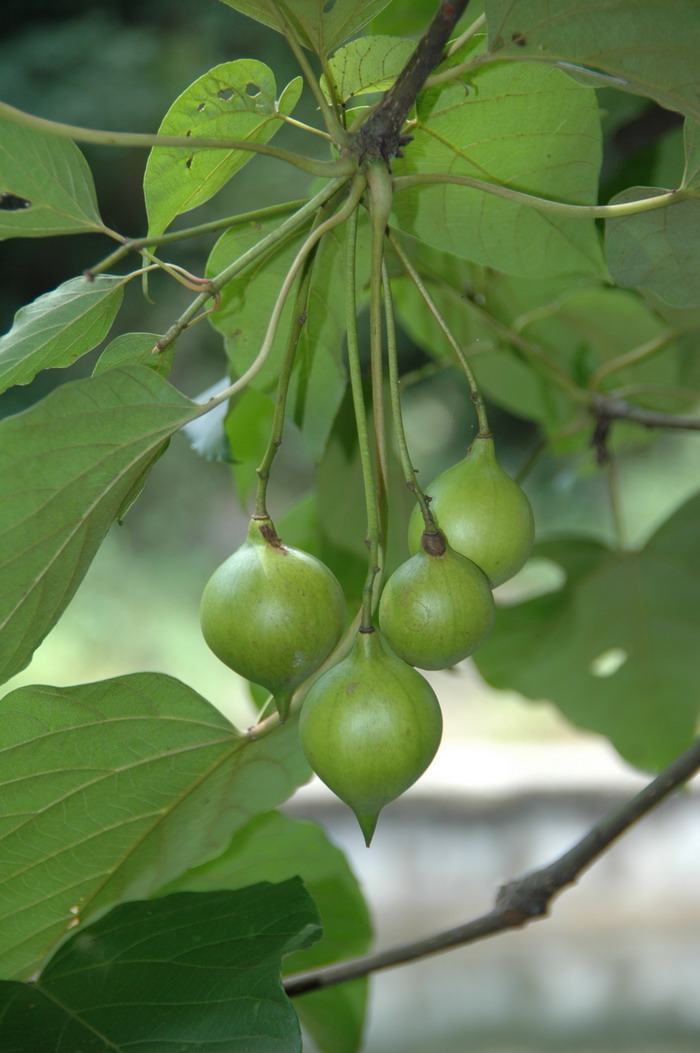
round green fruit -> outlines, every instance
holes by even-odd
[[[417,554],[400,566],[389,578],[382,592],[378,612],[378,619],[384,637],[394,653],[408,664],[431,670],[451,667],[469,656],[484,642],[492,627],[495,614],[493,596],[486,576],[476,564],[455,552],[440,535],[426,534],[424,543]]]
[[[322,664],[338,641],[345,626],[345,603],[341,586],[330,570],[314,556],[297,549],[284,546],[276,535],[270,519],[255,519],[251,520],[247,541],[214,572],[203,591],[200,613],[202,632],[209,647],[220,660],[243,677],[266,688],[272,693],[281,718],[285,720],[293,691]]]
[[[477,564],[487,576],[493,587],[512,577],[524,564],[530,552],[534,538],[534,520],[529,502],[523,491],[497,464],[493,441],[490,437],[477,436],[466,457],[437,477],[427,489],[431,502],[431,509],[439,528],[445,535],[453,550]],[[417,505],[409,522],[409,547],[412,553],[419,551],[425,522]]]
[[[435,693],[425,679],[408,665],[385,650],[375,632],[359,632],[349,656],[321,676],[312,686],[303,704],[300,719],[301,744],[309,764],[327,786],[354,811],[368,846],[371,840],[381,809],[408,789],[429,766],[437,751],[442,733],[442,716]]]

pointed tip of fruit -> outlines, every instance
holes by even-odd
[[[274,701],[281,723],[284,724],[289,714],[292,694],[290,693],[279,693],[274,695]]]
[[[375,813],[363,813],[355,812],[355,814],[363,834],[366,846],[369,847],[376,828],[379,812]]]

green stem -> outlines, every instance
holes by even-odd
[[[340,124],[325,97],[315,73],[296,37],[294,30],[283,12],[273,0],[267,0],[267,5],[270,11],[277,21],[299,65],[318,104],[325,126],[332,141],[338,146],[345,145],[348,141],[345,131]]]
[[[437,528],[429,507],[429,503],[417,479],[416,470],[413,466],[408,448],[401,407],[397,349],[393,302],[388,271],[385,260],[382,265],[382,276],[385,306],[385,320],[387,339],[387,356],[389,376],[389,387],[394,431],[405,481],[408,488],[416,497],[422,512],[426,530],[432,532],[437,532]]]
[[[187,328],[193,318],[208,299],[217,294],[231,279],[252,262],[305,223],[308,218],[340,189],[346,181],[341,177],[326,184],[321,191],[308,201],[296,212],[253,246],[220,273],[209,281],[207,290],[197,297],[159,340],[157,346],[159,351],[165,350]]]
[[[491,435],[485,406],[478,387],[477,381],[461,346],[447,324],[428,291],[422,279],[394,235],[389,232],[389,240],[392,245],[402,264],[438,325],[443,332],[461,364],[471,391],[471,398],[475,406],[479,425],[479,437],[486,438]]]
[[[367,163],[367,180],[371,226],[371,261],[369,297],[370,362],[379,520],[380,538],[385,539],[388,513],[388,466],[385,426],[382,330],[383,297],[382,292],[382,270],[384,255],[384,241],[393,200],[392,179],[384,161],[375,159]]]
[[[168,244],[248,223],[256,223],[299,209],[305,205],[306,198],[267,207],[245,213],[238,214],[165,234],[150,237],[146,236],[128,239],[119,235],[120,247],[93,267],[84,272],[88,278],[108,270],[132,251],[140,252],[147,247]]]
[[[358,172],[352,181],[348,198],[343,206],[331,217],[312,231],[299,250],[289,270],[275,302],[261,348],[254,360],[242,376],[218,395],[202,406],[202,413],[207,412],[228,399],[244,388],[262,369],[270,353],[281,314],[291,287],[309,253],[324,234],[347,220],[357,207],[367,184],[364,175]]]
[[[267,447],[260,465],[257,470],[258,482],[256,492],[255,517],[267,517],[267,490],[271,467],[282,442],[288,393],[298,345],[307,314],[313,261],[318,246],[318,242],[311,250],[306,258],[294,305],[292,318],[278,378],[277,393],[272,425]]]
[[[367,412],[364,398],[357,327],[356,264],[357,211],[348,219],[345,265],[345,291],[348,364],[363,480],[367,518],[368,571],[363,590],[363,599],[360,625],[361,631],[370,632],[373,627],[373,590],[376,577],[379,571],[380,531],[379,507],[377,484],[372,457]]]
[[[598,391],[604,378],[610,374],[628,366],[635,364],[651,356],[664,348],[681,333],[673,331],[667,331],[634,348],[629,351],[610,360],[599,367],[590,378],[589,385],[590,389]]]
[[[268,145],[247,140],[235,140],[189,136],[174,136],[143,133],[129,133],[95,130],[53,121],[29,114],[0,101],[0,116],[37,131],[71,139],[76,142],[91,143],[108,146],[131,147],[165,147],[182,148],[190,151],[201,148],[246,151],[270,156],[290,164],[310,174],[329,178],[351,175],[357,166],[351,156],[331,161],[321,161]]]
[[[444,173],[422,173],[413,175],[399,176],[394,179],[394,190],[398,192],[417,186],[441,184],[448,184],[465,186],[492,194],[515,203],[525,205],[541,211],[553,213],[574,218],[616,218],[651,211],[697,195],[685,190],[671,190],[664,194],[636,201],[605,205],[576,205],[548,199],[475,178]]]
[[[451,43],[447,51],[448,58],[455,53],[466,43],[482,29],[486,26],[486,15],[481,15],[460,35]],[[429,87],[433,85],[433,78],[431,75],[425,83],[425,87]],[[441,73],[434,76],[442,78]]]

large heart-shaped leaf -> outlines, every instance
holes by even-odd
[[[138,674],[69,688],[31,686],[15,690],[0,701],[0,744],[3,752],[0,819],[0,973],[7,977],[30,975],[76,921],[122,900],[147,897],[190,866],[220,853],[235,831],[258,812],[266,811],[285,800],[310,773],[299,748],[296,718],[255,742],[237,732],[220,712],[185,684],[161,674]]]
[[[240,140],[262,143],[268,142],[281,127],[281,116],[291,113],[302,91],[302,78],[294,78],[277,101],[275,75],[264,63],[249,58],[218,65],[192,83],[175,101],[166,114],[159,129],[159,134]],[[150,152],[144,179],[144,192],[151,236],[160,234],[176,216],[206,202],[255,155],[250,151],[207,148],[196,148],[190,151],[181,148],[158,146]]]
[[[328,68],[335,90],[333,94],[345,105],[355,97],[364,93],[384,91],[390,87],[414,51],[417,43],[400,37],[384,36],[367,36],[352,41],[337,51],[329,61]],[[325,75],[320,82],[326,96],[331,97]]]
[[[133,366],[109,370],[96,377],[65,384],[28,411],[0,421],[0,682],[19,672],[70,601],[112,522],[129,506],[152,465],[163,452],[171,435],[201,409],[146,366]]]
[[[639,552],[618,552],[592,541],[571,538],[542,543],[535,553],[558,563],[567,575],[561,590],[499,611],[491,637],[474,657],[481,672],[496,687],[518,690],[531,699],[550,699],[577,725],[604,734],[629,762],[650,771],[665,766],[690,743],[695,733],[699,710],[700,654],[697,643],[700,626],[700,497],[693,498],[674,514]]]
[[[462,86],[427,91],[419,104],[413,140],[393,166],[396,174],[438,173],[470,177],[540,196],[581,205],[596,202],[601,151],[600,119],[594,91],[575,83],[556,68],[510,64],[475,71],[469,92]],[[567,273],[601,275],[602,259],[597,232],[592,219],[562,217],[470,188],[442,183],[409,188],[395,195],[394,209],[400,228],[431,245],[511,274],[538,277]]]
[[[201,1053],[250,1053],[301,1052],[301,1038],[298,1019],[280,984],[281,957],[316,940],[320,932],[317,910],[298,877],[279,884],[258,884],[236,892],[178,893],[156,901],[126,903],[68,939],[33,984],[0,981],[0,1047],[7,1053],[40,1053],[63,1050],[85,1053],[197,1049]]]
[[[0,117],[0,239],[14,237],[42,237],[51,235],[105,230],[99,214],[93,181],[88,165],[79,149],[72,141],[45,134]]]
[[[653,98],[663,106],[700,120],[700,89],[697,73],[697,57],[700,50],[700,22],[696,0],[635,0],[634,4],[613,0],[598,0],[594,5],[588,0],[486,0],[485,7],[489,32],[489,49],[492,57],[544,62],[564,62],[606,74],[601,84]]]
[[[11,329],[0,338],[0,392],[13,385],[28,383],[43,369],[68,366],[99,343],[109,331],[123,299],[124,279],[114,275],[97,275],[92,282],[83,277],[73,278],[20,309],[16,315]]]

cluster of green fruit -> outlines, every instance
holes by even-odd
[[[409,525],[409,546],[415,554],[392,574],[383,589],[378,608],[380,632],[360,629],[347,656],[318,677],[305,697],[300,719],[301,746],[313,770],[355,812],[368,845],[381,809],[404,792],[429,766],[438,748],[442,731],[441,711],[433,689],[415,667],[432,670],[450,667],[473,653],[485,641],[495,616],[491,588],[516,574],[529,555],[534,531],[531,509],[523,492],[497,464],[491,437],[478,436],[465,459],[438,477],[429,488],[437,531],[425,531],[418,507]],[[333,573],[315,557],[282,544],[268,518],[252,518],[247,541],[213,575],[204,589],[201,607],[202,631],[210,649],[232,669],[271,692],[282,720],[286,718],[294,690],[317,671],[338,644],[346,624],[344,595]]]

